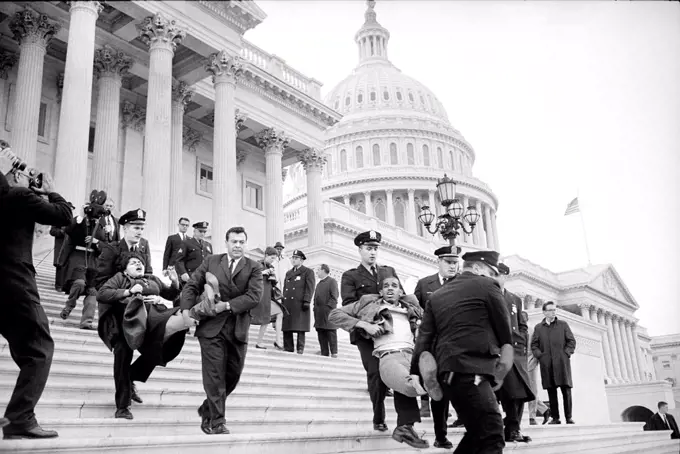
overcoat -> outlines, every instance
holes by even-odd
[[[314,327],[317,329],[337,329],[337,327],[329,321],[329,315],[331,311],[337,307],[339,293],[337,281],[333,278],[328,276],[319,282],[314,293]]]
[[[435,273],[434,275],[427,276],[419,280],[414,291],[414,295],[415,295],[422,309],[424,310],[432,295],[432,294],[442,286],[439,274]]]
[[[186,272],[191,277],[192,273],[200,266],[207,257],[213,253],[212,246],[210,242],[204,240],[201,242],[193,237],[185,239],[176,252],[175,259],[175,266],[179,277]]]
[[[263,291],[258,305],[250,311],[251,317],[250,323],[253,325],[265,325],[270,323],[271,319],[271,302],[278,296],[280,300],[280,295],[277,288],[276,271],[274,267],[270,265],[266,265],[263,260],[259,262],[259,263],[263,269]],[[277,294],[279,295],[275,295],[275,290]]]
[[[576,340],[567,322],[557,318],[549,326],[545,319],[535,326],[531,343],[531,347],[534,357],[538,359],[540,368],[543,389],[560,386],[573,387],[571,372],[570,357],[575,352]]]
[[[514,353],[513,366],[504,379],[502,387],[509,395],[513,399],[528,402],[533,401],[535,397],[531,389],[527,367],[528,363],[527,359],[528,337],[528,326],[524,321],[521,316],[523,308],[521,299],[516,295],[504,289],[504,296],[510,318],[510,324],[512,332],[512,337]]]
[[[174,266],[177,259],[177,252],[180,248],[184,240],[178,232],[167,237],[163,258],[163,270],[165,270],[170,266]]]
[[[286,273],[283,294],[283,304],[289,312],[283,319],[282,331],[305,332],[310,332],[311,316],[310,308],[315,285],[315,278],[313,270],[303,265],[296,270],[292,268]]]

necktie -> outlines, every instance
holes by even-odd
[[[131,252],[136,252],[137,250],[137,245],[133,245],[131,250],[133,251]]]
[[[110,215],[109,217],[108,215],[106,218],[106,225],[110,227],[112,226],[111,219]],[[107,231],[106,237],[107,235],[107,240],[110,241],[112,240],[112,231],[108,232]]]
[[[668,423],[667,417],[664,415],[663,414],[663,418],[665,426],[669,431],[670,429],[670,427]]]
[[[230,272],[233,274],[234,269],[233,269],[234,267],[235,259],[231,259],[229,267],[230,268]]]
[[[378,278],[377,271],[375,266],[372,266],[371,268],[371,272],[373,276],[373,277],[377,282]]]

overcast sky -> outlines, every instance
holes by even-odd
[[[430,87],[444,105],[450,120],[474,148],[477,156],[473,170],[476,177],[489,184],[499,198],[498,225],[502,255],[518,254],[555,272],[587,265],[580,218],[563,216],[566,206],[579,192],[592,263],[612,263],[641,307],[637,315],[652,335],[680,332],[680,197],[680,3],[643,1],[556,2],[480,1],[380,1],[376,3],[377,20],[392,33],[387,53],[396,67]],[[285,1],[257,1],[269,16],[261,25],[246,34],[246,39],[279,56],[306,75],[324,82],[323,96],[352,71],[358,60],[354,34],[364,22],[365,1]]]

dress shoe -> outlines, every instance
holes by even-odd
[[[421,375],[423,378],[424,387],[432,399],[436,401],[441,401],[443,397],[443,392],[439,384],[437,376],[437,365],[435,360],[431,353],[425,351],[420,356],[418,364]]]
[[[86,325],[80,326],[80,329],[85,330],[96,330],[98,329],[91,324],[88,325]]]
[[[131,420],[134,418],[132,414],[128,408],[125,408],[121,409],[117,409],[115,414],[115,418],[120,419],[126,419]]]
[[[265,346],[259,345],[261,344],[256,344],[256,348],[259,349],[267,349],[267,347]]]
[[[58,432],[51,430],[46,430],[37,425],[31,429],[14,429],[11,425],[5,426],[3,439],[39,439],[54,438],[58,437]]]
[[[431,414],[429,406],[425,403],[421,405],[420,412],[420,417],[423,418],[430,418],[431,416]]]
[[[230,434],[230,432],[227,428],[225,424],[219,424],[211,428],[210,433],[211,434]]]
[[[201,430],[206,434],[211,434],[211,427],[210,420],[209,416],[204,416],[204,415],[202,411],[202,407],[198,407],[198,414],[200,418],[201,416]]]
[[[303,351],[297,351],[297,354],[302,355],[303,353]]]
[[[414,448],[420,449],[424,449],[429,448],[429,443],[425,440],[420,437],[415,431],[412,425],[406,424],[396,427],[392,435],[392,438],[397,441],[401,443],[405,443]]]
[[[374,424],[373,425],[374,430],[378,431],[383,432],[387,431],[388,429],[387,425],[383,423]]]
[[[282,351],[284,350],[282,346],[276,342],[274,342],[274,346],[277,350]]]
[[[554,419],[554,418],[547,424],[552,425],[560,425],[561,423],[562,422],[558,419]]]
[[[537,421],[535,420],[537,419],[532,418],[531,417],[529,421],[530,425],[538,425]]]
[[[576,423],[572,420],[574,419],[569,418],[566,420],[566,424],[574,424]]]
[[[446,438],[443,440],[435,440],[434,445],[435,448],[449,449],[453,449],[453,445],[451,441]]]
[[[143,403],[143,401],[139,395],[135,386],[134,383],[131,383],[131,400],[138,403]]]
[[[458,419],[451,424],[447,427],[453,428],[464,427],[464,423]]]
[[[330,357],[334,358],[338,358],[338,354],[335,353],[330,355],[332,356]]]
[[[2,417],[4,418],[0,418],[0,428],[4,427],[10,424],[10,423],[9,419]]]
[[[549,409],[543,414],[543,423],[541,424],[545,425],[548,421],[551,415],[551,413]]]
[[[518,429],[517,431],[513,431],[507,434],[506,433],[505,440],[507,442],[520,442],[527,443],[531,441],[531,438],[527,436],[522,435],[520,431]]]

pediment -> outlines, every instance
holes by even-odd
[[[637,309],[640,307],[612,265],[608,265],[605,269],[595,276],[596,277],[586,286],[597,290],[610,296],[611,297]]]

